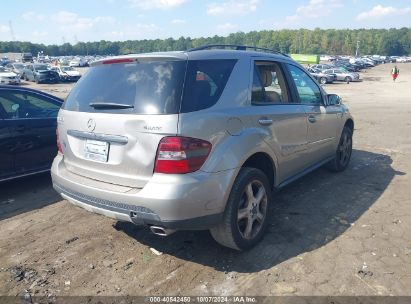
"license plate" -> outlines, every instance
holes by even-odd
[[[85,158],[88,159],[100,162],[107,162],[108,160],[109,148],[109,143],[107,142],[98,141],[94,140],[86,140],[85,149]]]

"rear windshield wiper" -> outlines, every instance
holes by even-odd
[[[94,103],[89,103],[89,107],[90,106],[96,109],[121,109],[134,108],[134,105],[125,104],[106,102],[92,102]]]

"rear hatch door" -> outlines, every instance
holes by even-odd
[[[143,187],[151,177],[153,173],[158,144],[163,137],[177,134],[178,119],[187,60],[180,58],[144,58],[125,60],[108,60],[93,67],[81,78],[68,97],[60,112],[59,125],[59,137],[63,147],[65,167],[71,172],[94,179],[110,183],[139,188]]]

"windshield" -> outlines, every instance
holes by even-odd
[[[15,64],[13,65],[15,69],[23,69],[24,67],[24,65],[22,64]]]
[[[75,70],[71,67],[61,67],[62,71],[73,71]]]

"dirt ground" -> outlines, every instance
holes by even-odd
[[[362,73],[363,83],[340,83],[324,86],[329,93],[339,93],[355,117],[354,150],[351,165],[344,173],[334,174],[322,169],[308,175],[275,195],[268,233],[258,246],[247,252],[240,253],[218,246],[207,231],[195,232],[178,232],[166,238],[153,235],[145,228],[117,222],[76,207],[63,200],[53,191],[48,174],[0,184],[0,295],[20,295],[24,293],[37,295],[295,295],[411,295],[411,64],[399,64],[401,74],[394,84],[390,77],[391,64],[384,64]],[[63,97],[68,93],[72,85],[29,85]]]

